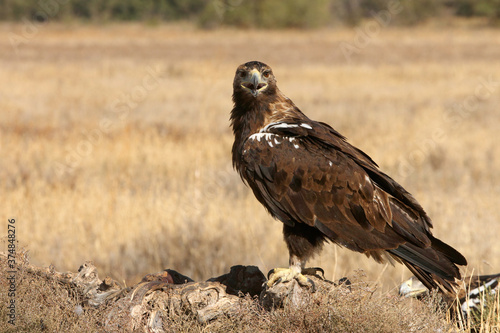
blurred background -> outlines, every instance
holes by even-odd
[[[451,17],[484,18],[491,24],[497,24],[500,17],[500,0],[425,0],[419,1],[397,0],[319,0],[315,1],[299,0],[284,1],[274,0],[256,0],[252,1],[238,0],[128,0],[121,1],[113,0],[98,1],[74,0],[53,0],[41,2],[30,0],[2,0],[1,20],[17,21],[25,19],[41,22],[51,20],[67,22],[75,20],[88,22],[139,21],[151,24],[159,24],[164,22],[189,21],[202,28],[213,28],[223,26],[233,26],[243,28],[314,28],[341,25],[358,25],[368,18],[372,18],[374,13],[386,11],[397,13],[391,22],[400,25],[412,25],[424,22],[430,18],[447,19]]]
[[[275,0],[103,1],[60,0],[40,1],[0,0],[0,186],[2,219],[7,226],[7,218],[16,218],[17,238],[35,265],[75,271],[86,260],[92,260],[103,274],[132,285],[146,274],[170,267],[199,281],[228,272],[231,265],[256,265],[263,271],[288,265],[288,252],[282,238],[282,223],[272,220],[232,168],[230,152],[233,138],[229,125],[233,76],[237,65],[252,60],[261,60],[273,67],[280,89],[312,119],[329,123],[370,156],[389,174],[417,198],[434,221],[434,234],[463,253],[471,263],[465,273],[500,273],[500,149],[497,138],[500,127],[500,1],[396,1]],[[310,264],[324,268],[328,279],[337,279],[363,271],[369,281],[378,282],[383,290],[392,290],[411,274],[402,266],[379,265],[359,254],[329,244]],[[0,235],[5,239],[6,226]]]

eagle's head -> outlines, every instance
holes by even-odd
[[[233,84],[234,94],[242,97],[257,99],[264,95],[270,96],[276,92],[276,80],[271,68],[267,65],[261,62],[256,61],[252,61],[241,65],[237,68]]]

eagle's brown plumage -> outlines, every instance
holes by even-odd
[[[270,67],[260,62],[252,61],[239,66],[234,79],[233,108],[231,118],[235,140],[232,150],[233,164],[243,179],[252,189],[256,197],[274,217],[284,223],[284,236],[290,255],[290,265],[303,269],[307,259],[320,249],[323,243],[327,240],[365,254],[380,262],[389,257],[403,263],[428,287],[452,292],[460,273],[457,265],[466,265],[466,259],[456,250],[431,235],[432,222],[424,210],[411,194],[391,178],[379,170],[377,164],[367,155],[347,142],[345,138],[327,124],[311,120],[305,115],[278,89],[274,75]]]

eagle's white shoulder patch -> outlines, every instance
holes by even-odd
[[[280,123],[277,124],[271,127],[276,128],[284,128],[282,129],[291,128],[295,128],[299,126],[296,124]]]
[[[260,130],[261,133],[267,132],[270,128],[282,129],[291,128],[295,128],[300,126],[296,124],[290,124],[282,122],[275,122],[267,125]]]
[[[266,133],[260,132],[258,133],[253,134],[247,139],[256,140],[259,142],[260,142],[263,137],[266,141],[268,141],[275,135],[271,133]]]
[[[257,140],[259,143],[262,140],[264,140],[268,143],[270,147],[274,147],[276,145],[280,145],[284,140],[288,140],[292,144],[295,149],[300,149],[299,141],[294,137],[283,136],[278,134],[273,133],[269,133],[268,130],[275,128],[283,129],[290,128],[296,128],[300,126],[305,128],[312,129],[312,127],[306,124],[290,124],[282,122],[275,122],[268,125],[260,129],[258,133],[254,133],[247,138],[250,140]]]
[[[290,137],[288,138],[289,142],[293,144],[294,148],[298,149],[300,147],[298,143],[295,142],[297,141],[294,137]]]

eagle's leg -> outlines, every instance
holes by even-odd
[[[275,283],[288,282],[294,279],[302,286],[310,287],[314,292],[315,288],[313,281],[304,275],[313,275],[317,276],[320,271],[324,278],[324,270],[316,267],[312,268],[305,268],[306,261],[317,251],[320,250],[326,237],[317,229],[301,223],[297,223],[293,226],[289,226],[288,224],[284,224],[284,237],[290,254],[289,263],[289,268],[278,268],[274,269],[269,272],[267,286],[272,287]]]

